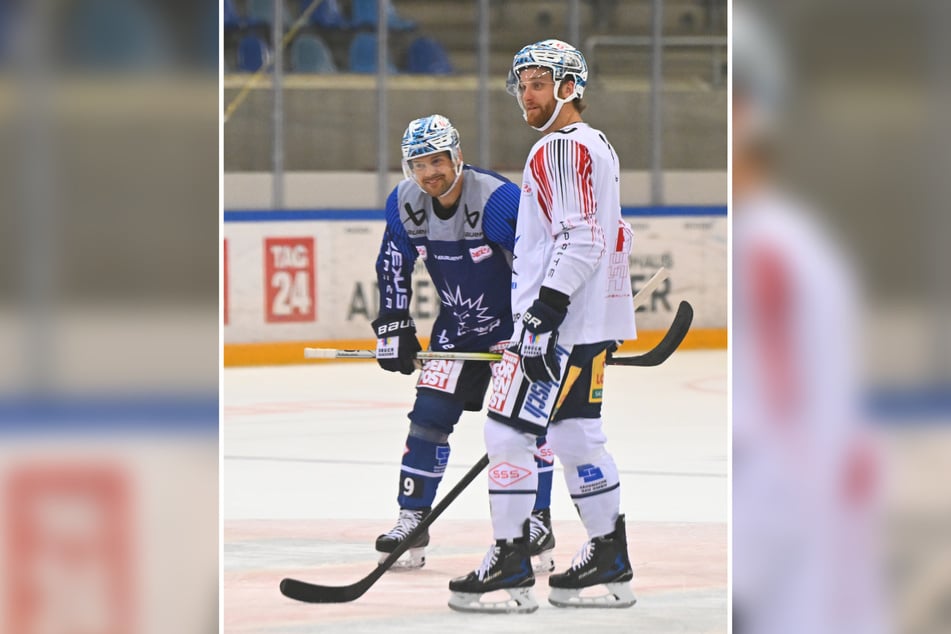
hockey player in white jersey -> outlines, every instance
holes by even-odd
[[[415,356],[420,347],[409,311],[414,263],[422,258],[442,303],[432,331],[430,349],[483,353],[499,342],[509,340],[513,331],[510,299],[511,262],[519,197],[518,187],[500,175],[464,164],[458,132],[446,117],[436,114],[411,121],[400,143],[405,177],[386,200],[386,227],[376,266],[380,296],[380,313],[372,325],[378,337],[376,355],[379,365],[385,370],[410,374],[416,369]],[[376,539],[376,550],[382,553],[381,561],[401,543],[431,508],[450,455],[449,437],[464,410],[480,411],[492,372],[486,362],[434,360],[422,365],[400,470],[398,498],[400,509],[397,525]],[[553,459],[543,436],[535,446],[536,466],[541,474],[531,520],[531,555],[537,558],[537,571],[549,572],[555,568],[551,553],[555,544],[549,512]],[[428,531],[419,535],[398,568],[422,568],[429,537]]]
[[[632,240],[631,228],[620,217],[618,158],[603,133],[581,121],[582,99],[588,68],[581,52],[562,41],[548,40],[524,47],[515,57],[508,82],[528,124],[545,135],[531,149],[524,172],[515,241],[512,292],[515,343],[495,365],[485,433],[489,461],[489,492],[494,540],[480,568],[450,582],[450,607],[461,611],[530,612],[538,608],[532,590],[535,580],[528,558],[529,518],[538,475],[533,456],[536,437],[547,433],[549,445],[563,465],[565,480],[589,538],[566,571],[549,576],[549,602],[560,607],[626,607],[636,603],[629,584],[634,575],[628,558],[624,518],[620,513],[619,475],[613,457],[606,451],[601,412],[605,361],[619,340],[636,338],[628,259]],[[606,588],[599,596],[581,596],[582,589],[597,586]],[[509,594],[498,601],[484,595],[501,590]]]

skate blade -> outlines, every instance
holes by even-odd
[[[555,571],[555,563],[552,554],[553,550],[547,550],[537,554],[532,557],[533,563],[533,573],[549,573]]]
[[[425,554],[425,547],[410,549],[395,562],[391,565],[390,570],[400,572],[419,569],[425,566],[426,561]],[[379,563],[381,564],[389,557],[390,553],[380,553]]]
[[[636,601],[628,582],[602,584],[608,591],[604,594],[589,596],[582,596],[581,592],[589,588],[580,589],[550,588],[550,593],[548,599],[549,603],[557,607],[582,608],[625,608],[633,606]],[[591,586],[595,588],[600,586]]]
[[[508,600],[482,601],[482,598],[493,593],[478,594],[474,593],[452,592],[448,604],[451,609],[462,612],[479,613],[531,613],[537,610],[539,606],[530,587],[520,588],[504,589],[510,595]]]

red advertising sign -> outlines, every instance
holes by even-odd
[[[267,322],[304,322],[315,321],[316,311],[315,278],[315,247],[313,238],[293,237],[295,238],[265,238],[265,287],[266,299],[265,314]]]
[[[135,631],[132,527],[127,477],[123,470],[94,465],[51,465],[27,467],[9,475],[6,490],[7,507],[2,514],[6,521],[8,568],[7,572],[8,620],[0,630],[20,634],[47,632],[121,634]]]

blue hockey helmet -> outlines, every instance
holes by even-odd
[[[459,133],[444,115],[434,114],[411,121],[405,131],[401,142],[402,164],[404,176],[415,180],[415,175],[411,167],[412,160],[440,152],[449,152],[456,178],[446,192],[450,191],[458,180],[463,168]]]

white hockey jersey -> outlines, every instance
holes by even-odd
[[[512,285],[512,310],[516,323],[537,297],[542,285],[567,294],[570,298],[567,317],[559,329],[559,342],[570,345],[636,338],[633,301],[629,268],[629,256],[633,235],[630,225],[622,220],[619,197],[619,166],[617,156],[604,134],[584,123],[577,123],[546,135],[533,146],[524,170],[516,231]]]

